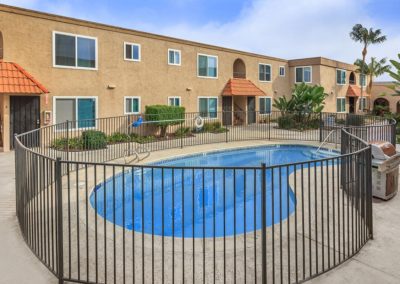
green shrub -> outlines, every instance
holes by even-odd
[[[222,125],[220,121],[216,121],[214,122],[208,122],[204,123],[203,127],[201,131],[203,132],[220,133],[226,132],[229,130],[226,128],[222,127]]]
[[[278,127],[282,129],[290,129],[295,127],[295,124],[294,119],[292,115],[287,115],[287,114],[277,118]]]
[[[70,150],[82,150],[84,145],[82,139],[79,137],[73,137],[73,138],[66,139],[68,138],[59,138],[54,140],[51,146],[53,148],[57,150],[63,150],[61,151]]]
[[[113,134],[107,137],[107,142],[110,144],[126,142],[128,142],[132,140],[131,136],[127,134],[123,133],[116,132],[118,133],[113,133]]]
[[[175,132],[175,136],[178,137],[185,137],[191,134],[190,128],[188,127],[182,127],[178,128]]]
[[[141,144],[153,142],[155,139],[155,137],[150,135],[151,136],[136,136],[138,137],[134,138],[134,142]]]
[[[103,132],[94,130],[87,130],[89,131],[84,131],[82,134],[82,139],[83,145],[85,149],[101,149],[106,148],[107,144],[107,138],[105,134]]]
[[[185,115],[185,108],[177,106],[157,105],[146,106],[145,113],[145,117],[147,121],[154,121],[156,126],[160,128],[160,136],[165,138],[167,131],[167,127],[171,125],[177,125],[183,122]]]

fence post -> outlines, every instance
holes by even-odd
[[[266,272],[266,219],[266,164],[262,162],[261,167],[262,172],[261,175],[262,179],[261,184],[261,209],[262,235],[262,283],[265,284],[267,283]]]
[[[322,142],[323,140],[323,133],[322,135],[323,127],[322,112],[320,112],[319,116],[320,122],[319,133],[320,135],[319,134],[320,138],[319,136],[319,142]]]
[[[180,148],[183,148],[183,134],[184,136],[183,132],[184,134],[183,129],[183,123],[181,120],[180,131],[181,129],[180,137],[181,135],[180,140]]]
[[[56,202],[57,222],[57,275],[59,280],[59,284],[64,284],[64,276],[63,253],[63,212],[62,189],[61,158],[57,157],[55,165],[55,180],[56,198],[57,204]]]
[[[225,138],[227,144],[228,142],[228,124],[226,124],[225,127],[226,131],[225,132]],[[223,111],[223,113],[222,117],[223,117],[222,121],[224,121],[225,116],[227,115],[226,112]],[[230,112],[231,120],[233,124],[233,118],[232,120],[233,115],[232,117],[233,112]]]
[[[373,200],[372,191],[372,154],[371,145],[369,145],[369,147],[367,151],[366,152],[367,157],[366,168],[366,177],[367,181],[366,182],[366,187],[367,193],[368,199],[367,197],[368,202],[367,207],[368,205],[368,215],[367,217],[369,221],[368,223],[369,231],[369,235],[370,239],[373,239],[373,213],[372,198]]]
[[[268,118],[268,140],[271,140],[271,118],[272,112],[267,116]]]
[[[67,142],[67,155],[66,160],[69,161],[69,120],[66,121],[66,122]]]

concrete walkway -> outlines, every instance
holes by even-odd
[[[387,202],[374,200],[374,240],[370,241],[355,257],[333,270],[307,283],[360,283],[364,284],[373,283],[400,283],[400,195]],[[0,284],[5,283],[57,283],[57,279],[35,257],[25,243],[20,232],[15,212],[14,173],[14,153],[0,153]]]

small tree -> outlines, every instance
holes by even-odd
[[[160,136],[165,138],[168,126],[173,125],[177,125],[183,122],[185,118],[185,108],[177,106],[157,105],[149,105],[151,106],[146,106],[145,111],[145,117],[147,121],[155,122],[156,126],[160,127]]]
[[[385,58],[378,60],[374,57],[371,57],[371,62],[368,64],[364,63],[364,67],[361,59],[357,59],[354,64],[354,65],[358,66],[357,71],[361,73],[361,70],[364,70],[364,74],[369,76],[369,79],[368,88],[367,92],[370,93],[373,85],[373,81],[375,77],[378,77],[389,71],[391,68],[391,66],[387,64],[387,59]]]

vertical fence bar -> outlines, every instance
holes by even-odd
[[[261,167],[261,178],[262,176],[261,185],[261,203],[262,235],[262,283],[265,284],[267,283],[266,266],[267,259],[266,258],[266,164],[262,162]]]
[[[58,157],[56,160],[55,167],[56,194],[57,202],[57,255],[57,273],[59,284],[63,284],[64,282],[63,278],[64,278],[63,243],[63,212],[62,189],[61,158]]]

